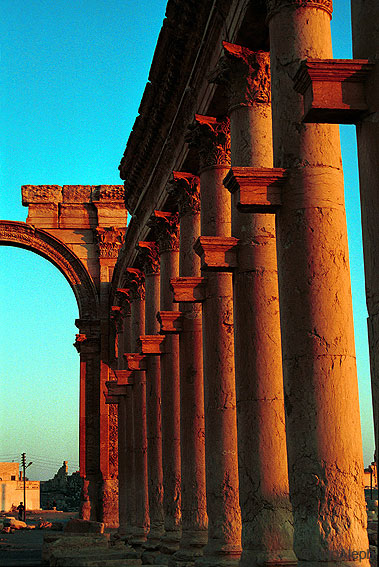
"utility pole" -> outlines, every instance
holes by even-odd
[[[21,457],[21,461],[23,469],[23,485],[24,503],[23,501],[24,507],[23,520],[25,523],[26,519],[26,472],[25,474],[26,468],[28,468],[32,463],[31,461],[27,466],[26,463],[26,453],[22,453]]]

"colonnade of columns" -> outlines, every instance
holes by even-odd
[[[229,103],[228,117],[195,115],[184,140],[198,159],[199,171],[173,171],[166,188],[170,211],[154,211],[144,229],[149,239],[138,242],[135,264],[126,270],[120,292],[130,303],[130,328],[124,317],[124,353],[117,374],[123,405],[119,404],[119,449],[129,457],[120,459],[120,532],[141,552],[144,563],[175,566],[296,565],[338,564],[343,553],[368,549],[363,482],[363,467],[342,172],[337,125],[302,124],[303,101],[292,85],[301,60],[310,55],[321,58],[331,57],[330,18],[331,3],[327,1],[269,1],[270,53],[253,51],[235,44],[223,43],[223,55],[210,80],[224,86]],[[117,386],[109,382],[109,394]]]

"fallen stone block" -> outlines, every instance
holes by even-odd
[[[64,528],[64,532],[81,533],[89,533],[100,534],[104,533],[104,523],[86,520],[78,519],[73,519],[68,522]]]
[[[24,522],[16,519],[12,517],[8,518],[5,518],[4,525],[4,526],[8,526],[12,528],[13,529],[22,529],[26,528],[27,524]]]
[[[95,552],[101,550],[108,549],[109,538],[109,534],[89,534],[85,535],[81,534],[69,534],[63,532],[59,534],[52,534],[49,536],[45,536],[42,548],[42,565],[49,565],[50,559],[53,554],[60,551],[79,550],[86,548],[90,548],[95,550]]]

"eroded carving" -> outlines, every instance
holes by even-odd
[[[155,211],[148,221],[147,225],[153,229],[159,244],[159,253],[161,254],[165,252],[175,251],[179,251],[179,213],[174,213],[159,211]]]
[[[218,84],[224,84],[227,88],[230,107],[241,106],[254,106],[260,104],[270,104],[271,98],[271,92],[270,57],[268,52],[260,51],[252,51],[245,47],[227,42],[223,42],[223,55],[220,59],[216,68],[209,78],[210,82]]]
[[[200,184],[199,177],[189,173],[173,171],[166,188],[167,192],[176,200],[179,211],[179,218],[187,214],[198,214],[200,211]]]
[[[97,227],[94,232],[96,237],[99,251],[100,258],[117,258],[120,249],[123,243],[123,230],[113,227]]]
[[[141,262],[144,271],[146,275],[159,274],[160,270],[159,245],[156,242],[140,241],[136,247],[138,251],[138,256]]]
[[[135,268],[126,268],[125,273],[126,286],[130,291],[130,298],[133,300],[145,300],[145,277],[144,273],[140,270]]]
[[[204,116],[196,114],[194,122],[189,127],[185,139],[191,148],[196,148],[199,154],[200,164],[201,168],[217,165],[230,166],[230,121],[228,117],[218,118],[208,116]]]

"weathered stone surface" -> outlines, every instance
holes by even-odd
[[[100,534],[104,533],[104,523],[80,519],[71,519],[66,525],[63,532],[70,533],[89,533]]]

